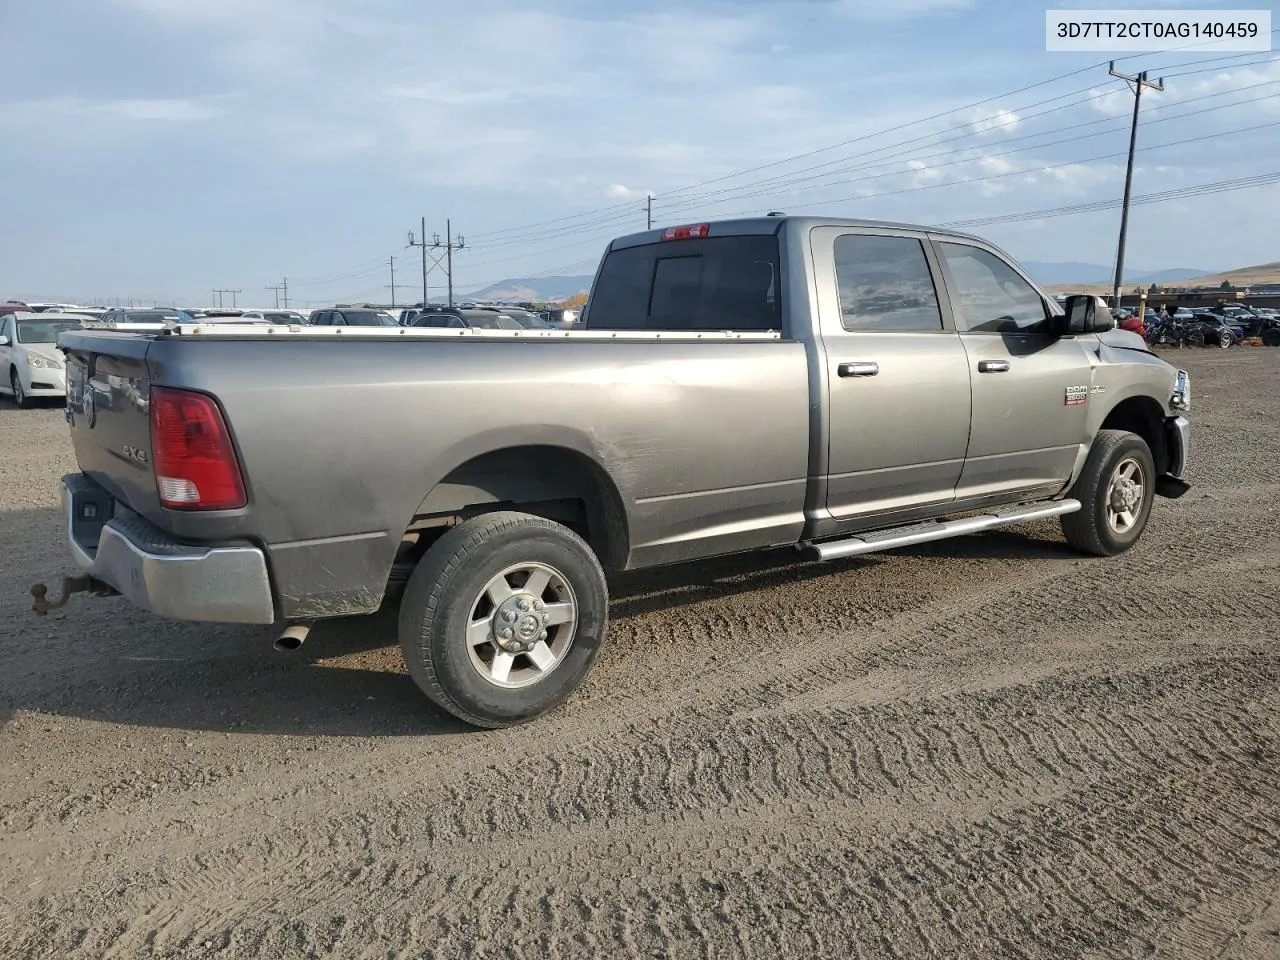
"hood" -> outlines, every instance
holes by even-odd
[[[1097,334],[1098,339],[1106,345],[1115,348],[1138,350],[1147,353],[1151,352],[1143,338],[1134,332],[1118,328]]]

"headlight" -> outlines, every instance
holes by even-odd
[[[1174,390],[1171,396],[1170,405],[1175,409],[1185,411],[1190,409],[1190,395],[1189,374],[1184,370],[1178,370],[1176,377]]]
[[[59,362],[33,353],[26,354],[26,362],[28,366],[40,368],[57,369],[61,369],[63,365]]]

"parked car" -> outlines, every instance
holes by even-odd
[[[139,325],[157,327],[162,327],[179,323],[188,324],[197,322],[196,318],[181,308],[158,307],[154,308],[112,308],[97,318],[98,323],[105,326],[121,326],[126,327]]]
[[[374,612],[403,584],[398,629],[408,671],[427,697],[472,725],[495,728],[529,720],[560,704],[581,683],[601,652],[609,612],[605,569],[631,570],[785,545],[823,561],[1059,516],[1068,543],[1084,553],[1113,556],[1135,545],[1149,521],[1153,496],[1180,497],[1188,440],[1189,378],[1118,329],[1098,298],[1077,294],[1060,307],[999,249],[973,236],[933,228],[811,217],[765,217],[649,230],[609,244],[594,284],[588,328],[567,334],[491,328],[468,337],[424,328],[255,332],[230,327],[181,336],[69,332],[61,340],[68,359],[68,421],[79,468],[63,482],[71,550],[85,575],[73,587],[117,589],[137,605],[169,618],[286,625],[276,645],[294,649],[316,619]],[[147,406],[125,401],[126,390],[149,391]]]
[[[1209,311],[1201,311],[1194,314],[1194,320],[1202,325],[1204,329],[1205,343],[1209,345],[1216,345],[1225,349],[1239,342],[1245,336],[1244,328],[1231,319]]]
[[[77,328],[88,318],[80,315],[46,312],[20,311],[0,316],[0,370],[5,374],[0,380],[0,392],[8,393],[18,407],[28,407],[32,398],[65,396],[66,389],[64,357],[57,348],[58,337],[63,332]]]
[[[308,324],[308,318],[297,312],[284,310],[250,310],[242,314],[240,318],[241,322],[248,322],[255,321],[281,325]]]
[[[505,313],[483,308],[467,309],[458,308],[424,311],[411,325],[416,328],[470,328],[494,330],[522,330],[526,327],[515,319]]]
[[[395,327],[400,324],[388,314],[378,310],[363,308],[332,308],[312,311],[309,321],[310,325],[319,326],[350,326]]]
[[[536,314],[520,308],[505,307],[499,308],[483,308],[499,313],[510,318],[525,329],[554,329],[553,325],[542,319]]]

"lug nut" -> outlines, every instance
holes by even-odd
[[[520,611],[528,611],[530,608],[530,604],[528,600],[521,599],[518,604]]]
[[[508,640],[512,638],[513,634],[511,628],[505,628],[501,630],[499,635],[501,639]]]
[[[503,614],[503,618],[506,622],[510,623],[514,623],[517,619],[517,614],[513,611],[508,611]]]
[[[549,624],[549,618],[550,620],[549,614],[544,612],[541,617],[542,623],[545,624]]]
[[[543,610],[545,605],[543,601],[539,600],[536,600],[533,605],[534,609],[538,611]]]
[[[548,631],[542,630],[538,638],[542,641],[546,641],[548,637]]]

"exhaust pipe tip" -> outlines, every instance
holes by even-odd
[[[288,624],[273,643],[273,649],[282,652],[291,652],[300,648],[307,638],[312,628],[312,622],[296,622]]]

